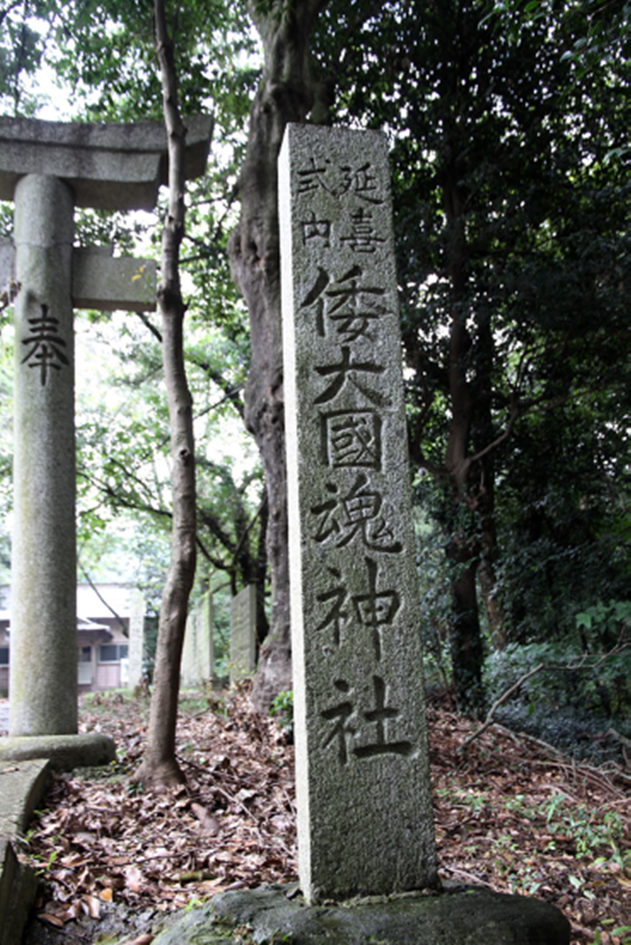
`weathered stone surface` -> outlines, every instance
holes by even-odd
[[[421,633],[403,394],[402,365],[386,138],[378,132],[288,125],[279,163],[285,390],[288,475],[299,867],[302,888],[308,901],[419,889],[435,882],[436,871],[422,671]]]
[[[159,185],[167,182],[166,133],[162,122],[143,122],[131,124],[106,123],[102,124],[51,122],[33,119],[0,117],[0,199],[11,200],[18,180],[24,175],[45,173],[67,181],[73,188],[75,205],[106,209],[151,209],[155,206]],[[185,169],[187,178],[199,177],[205,169],[212,126],[211,116],[200,115],[187,118],[186,162]]]
[[[1,748],[7,739],[3,738],[0,742],[0,758],[2,762],[0,769],[0,836],[15,836],[25,831],[32,813],[43,795],[50,777],[51,766],[47,759],[39,758],[31,760],[21,760],[15,763],[15,759],[11,759],[12,763],[8,765],[1,752]]]
[[[0,739],[0,762],[15,761],[23,761],[31,759],[49,759],[51,768],[57,771],[70,771],[77,767],[96,767],[108,764],[115,760],[116,754],[115,744],[111,738],[101,733],[92,732],[83,734],[67,735],[49,735],[14,737],[7,737]]]
[[[230,680],[231,684],[249,676],[253,673],[256,665],[256,585],[248,585],[231,600],[230,619]]]
[[[359,901],[335,905],[307,906],[301,898],[288,899],[283,887],[264,887],[259,889],[225,893],[216,897],[211,904],[190,912],[168,930],[158,935],[152,945],[217,945],[242,941],[233,932],[234,928],[247,928],[252,941],[260,944],[284,941],[293,945],[452,945],[569,945],[571,925],[558,909],[539,900],[498,894],[483,888],[458,889],[434,895],[411,894],[378,901]]]
[[[49,761],[41,760],[22,761],[17,764],[0,763],[0,945],[19,945],[29,912],[34,903],[38,881],[33,871],[19,862],[12,847],[11,840],[26,830],[31,815],[42,797],[49,778],[50,770]],[[1,746],[5,739],[0,739]]]
[[[212,595],[209,591],[201,599],[187,619],[181,667],[181,681],[183,687],[195,687],[212,680],[214,675],[213,607]]]
[[[77,731],[75,481],[74,390],[74,339],[71,288],[71,261],[74,225],[71,188],[54,177],[31,175],[21,178],[16,191],[15,235],[17,281],[22,285],[15,301],[14,408],[14,518],[12,542],[12,593],[10,691],[10,735],[70,734]]]

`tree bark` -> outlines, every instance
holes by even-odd
[[[184,200],[185,184],[184,161],[185,128],[179,114],[173,42],[166,28],[163,0],[155,0],[154,15],[155,42],[162,78],[164,112],[168,143],[169,175],[169,208],[162,235],[162,265],[158,298],[162,316],[163,362],[169,412],[172,467],[172,494],[173,508],[171,558],[161,602],[148,732],[144,758],[134,779],[159,787],[184,782],[184,777],[175,758],[175,740],[181,659],[189,596],[194,580],[196,558],[195,473],[192,403],[186,377],[183,353],[183,323],[185,311],[179,279],[179,250],[184,231]]]
[[[466,299],[467,274],[466,269],[467,251],[462,200],[457,184],[452,182],[458,179],[454,168],[445,187],[445,202],[452,233],[448,266],[451,284],[451,314],[449,361],[449,386],[451,417],[445,459],[452,494],[446,502],[452,513],[448,515],[449,537],[446,556],[451,564],[451,588],[452,610],[450,637],[454,686],[459,709],[479,713],[483,706],[482,672],[483,654],[476,590],[476,578],[479,562],[480,547],[471,515],[466,514],[476,503],[473,480],[478,471],[471,462],[472,432],[477,404],[466,375],[472,341],[466,325],[467,308]]]
[[[253,689],[253,702],[258,711],[267,712],[272,699],[281,691],[292,688],[287,523],[287,483],[286,478],[278,216],[277,199],[277,158],[287,122],[304,122],[314,102],[314,86],[309,67],[309,39],[315,19],[326,0],[298,0],[291,4],[276,0],[263,9],[253,0],[247,5],[263,42],[264,56],[263,76],[251,109],[248,149],[240,177],[241,218],[230,239],[229,250],[233,277],[248,306],[251,341],[251,363],[245,395],[245,424],[254,436],[261,454],[268,500],[267,551],[270,565],[272,602],[269,635],[261,647]]]

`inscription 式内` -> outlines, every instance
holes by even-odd
[[[370,162],[365,162],[358,166],[337,163],[325,158],[317,162],[312,156],[307,167],[298,170],[298,194],[305,194],[321,189],[337,199],[352,194],[373,205],[381,205],[385,200],[381,183]]]

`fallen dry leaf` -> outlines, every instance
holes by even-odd
[[[141,790],[127,779],[139,762],[145,735],[146,701],[128,698],[109,706],[105,697],[92,716],[81,710],[82,729],[98,724],[115,738],[123,762],[101,779],[79,773],[54,778],[45,801],[47,807],[31,824],[29,851],[35,865],[52,864],[44,874],[50,890],[42,912],[59,922],[85,900],[121,902],[136,912],[148,908],[167,913],[225,890],[297,880],[293,750],[273,720],[260,718],[251,709],[245,686],[224,696],[209,695],[207,711],[182,712],[178,724],[178,760],[187,777],[187,788],[158,794]],[[493,725],[471,743],[464,757],[457,751],[475,726],[435,699],[428,706],[431,769],[440,876],[447,880],[488,886],[499,891],[534,895],[560,906],[573,923],[572,945],[592,945],[597,928],[604,944],[606,931],[626,924],[631,913],[631,877],[617,867],[606,841],[579,857],[576,834],[547,818],[546,811],[561,799],[571,816],[581,809],[615,814],[621,820],[620,850],[630,845],[629,784],[612,769],[586,769]],[[124,944],[146,945],[141,936]]]

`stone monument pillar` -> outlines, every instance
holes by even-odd
[[[167,136],[162,123],[150,122],[134,125],[92,125],[0,118],[0,199],[15,199],[15,259],[3,250],[0,261],[11,279],[15,295],[15,516],[12,557],[12,599],[10,689],[10,736],[69,735],[77,731],[75,474],[73,306],[139,310],[155,308],[155,263],[148,260],[113,259],[101,252],[73,251],[73,206],[107,209],[152,209],[160,185],[166,181]],[[201,115],[188,121],[186,176],[199,176],[205,167],[211,129],[210,118]]]
[[[291,604],[300,881],[307,902],[420,889],[437,881],[422,669],[421,635],[402,373],[402,365],[386,138],[379,133],[289,124],[279,160],[279,175],[291,582]]]

